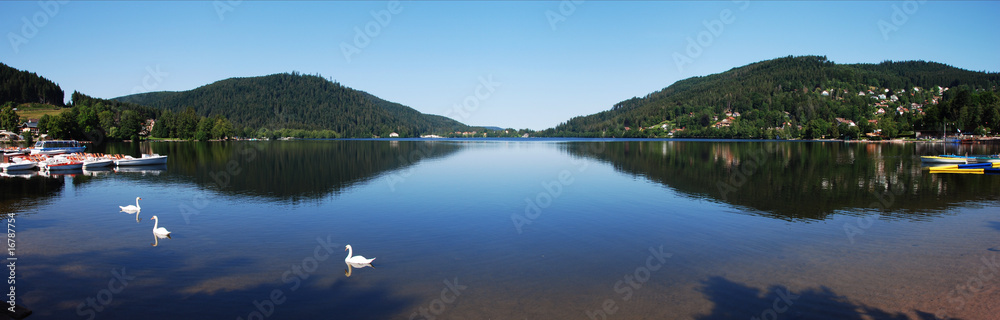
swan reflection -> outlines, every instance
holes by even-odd
[[[345,261],[347,268],[345,271],[345,275],[346,277],[350,277],[352,273],[353,268],[359,268],[370,267],[374,269],[374,265],[373,267],[370,263],[357,263],[347,262]]]
[[[169,238],[167,239],[172,239],[170,235],[168,234],[159,234],[154,232],[153,234],[154,238],[154,243],[150,244],[155,247],[158,246],[158,240],[160,239]]]

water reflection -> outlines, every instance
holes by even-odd
[[[167,234],[159,234],[155,232],[153,232],[154,243],[150,244],[155,247],[158,246],[158,240],[161,239],[172,239],[169,233]]]
[[[53,179],[37,175],[33,172],[25,173],[19,173],[11,172],[5,174],[0,183],[0,213],[5,215],[15,213],[30,214],[34,212],[33,208],[46,202],[54,196],[56,192],[62,189],[65,184],[65,179]]]
[[[934,146],[914,143],[893,144],[857,143],[690,141],[625,141],[621,142],[596,142],[566,143],[562,146],[572,155],[596,159],[613,165],[618,171],[647,178],[695,198],[705,198],[750,208],[750,212],[781,219],[824,219],[837,212],[861,214],[882,207],[892,216],[920,219],[925,215],[939,215],[954,206],[967,202],[999,200],[991,190],[1000,189],[1000,178],[978,175],[934,175],[922,170],[918,155],[933,152]],[[988,146],[979,146],[971,152],[996,153]],[[605,144],[600,149],[592,144]]]
[[[114,170],[119,173],[140,173],[143,175],[158,175],[167,170],[168,168],[166,164],[159,164],[155,165],[131,166],[118,167]]]
[[[359,268],[370,267],[374,269],[374,266],[369,263],[354,263],[345,261],[345,262],[347,269],[345,269],[345,275],[346,277],[350,277],[352,273],[353,268]]]
[[[236,142],[164,142],[148,143],[150,151],[171,156],[166,168],[172,174],[179,174],[175,178],[192,181],[203,186],[230,194],[263,197],[269,200],[293,201],[322,198],[332,193],[336,194],[357,183],[363,182],[390,171],[402,169],[422,161],[447,156],[459,150],[459,144],[437,141],[393,141],[333,140],[326,141]],[[100,152],[113,153],[132,151],[135,147],[125,144],[109,144]]]

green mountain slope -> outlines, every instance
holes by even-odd
[[[226,79],[188,91],[180,92],[151,92],[120,97],[115,100],[150,106],[158,109],[180,112],[191,106],[201,116],[221,115],[231,120],[235,126],[278,129],[334,130],[344,137],[356,137],[387,136],[394,131],[404,137],[469,129],[466,125],[445,117],[425,114],[403,105],[383,100],[365,92],[352,89],[316,76],[285,73],[256,77]]]
[[[14,102],[15,104],[28,103],[34,103],[49,104],[57,106],[64,106],[64,91],[56,84],[51,81],[32,72],[18,70],[0,62],[0,103],[9,102]]]
[[[719,74],[689,78],[641,98],[636,97],[618,103],[609,110],[586,116],[575,117],[544,133],[551,135],[576,136],[665,136],[666,131],[677,131],[677,135],[719,137],[766,137],[768,129],[796,127],[814,122],[816,128],[805,126],[803,134],[817,133],[813,137],[825,136],[839,126],[836,117],[856,122],[861,131],[854,133],[879,132],[879,125],[892,126],[893,132],[939,127],[942,120],[963,129],[974,130],[980,127],[999,132],[1000,116],[996,92],[1000,74],[969,71],[934,62],[913,61],[872,64],[836,64],[821,56],[790,56],[738,67]],[[728,124],[718,122],[729,117],[726,112],[736,115]],[[902,114],[894,111],[899,107],[907,108]]]

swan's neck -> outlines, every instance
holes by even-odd
[[[155,231],[157,229],[158,225],[158,219],[154,219],[154,226],[153,230]]]
[[[140,208],[139,203],[139,199],[136,199],[136,207],[137,209]]]
[[[351,258],[353,254],[352,253],[353,251],[351,247],[346,248],[348,249],[348,254],[346,258],[344,259],[347,260]]]

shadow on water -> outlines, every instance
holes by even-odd
[[[989,227],[995,230],[1000,231],[1000,221],[989,221]]]
[[[244,273],[242,267],[254,262],[248,256],[214,260],[201,266],[192,266],[167,250],[122,249],[109,251],[94,251],[33,258],[31,276],[23,278],[25,283],[40,282],[60,285],[35,289],[19,294],[19,300],[34,311],[33,318],[89,318],[92,314],[101,319],[317,319],[387,319],[417,307],[417,298],[394,293],[391,285],[386,283],[360,283],[343,277],[341,261],[333,257],[323,262],[296,286],[294,281],[282,281],[283,271],[245,280],[228,278],[224,275]],[[137,260],[162,259],[159,264],[137,261],[123,261],[124,257]],[[124,286],[116,278],[116,272],[128,281]],[[276,299],[273,295],[278,291],[282,292]],[[168,279],[185,279],[176,282]]]
[[[891,218],[922,220],[934,216],[948,214],[950,209],[972,202],[995,201],[1000,199],[993,190],[1000,189],[1000,180],[996,176],[980,175],[930,174],[919,166],[920,144],[891,144],[823,142],[708,141],[629,141],[566,143],[562,145],[572,156],[592,158],[609,164],[619,171],[651,180],[678,191],[683,196],[714,200],[751,209],[742,211],[784,220],[823,220],[834,214],[866,215],[883,207],[882,214]],[[598,143],[603,143],[604,147],[593,147]]]
[[[714,306],[710,314],[695,316],[699,320],[750,319],[821,319],[838,320],[867,319],[908,320],[912,318],[903,313],[895,313],[864,305],[852,303],[845,297],[837,294],[827,287],[811,288],[804,291],[791,291],[783,286],[771,286],[765,292],[724,278],[716,276],[702,281],[701,291],[707,299],[713,302]],[[932,313],[915,310],[919,319],[936,319]]]

